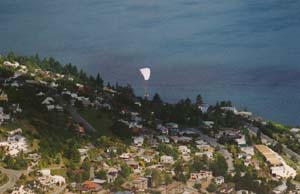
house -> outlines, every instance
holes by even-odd
[[[58,175],[54,175],[52,176],[51,177],[51,182],[54,184],[61,186],[66,183],[66,181],[64,177]]]
[[[170,143],[170,139],[168,137],[163,135],[164,136],[156,136],[156,137],[160,142],[165,143]]]
[[[178,148],[178,151],[183,155],[188,155],[192,152],[191,151],[188,147],[184,145],[180,145]]]
[[[82,190],[85,191],[97,191],[101,189],[102,188],[101,185],[96,183],[92,181],[86,180],[88,181],[85,181],[82,185]]]
[[[236,114],[246,118],[248,118],[252,116],[252,113],[250,112],[244,111],[240,111]]]
[[[18,188],[13,188],[15,189],[11,191],[11,194],[34,194],[34,190],[33,192],[30,188],[26,188],[24,187],[26,186],[22,185]]]
[[[8,136],[7,141],[4,141],[0,142],[0,147],[3,147],[6,153],[14,157],[18,155],[21,151],[24,152],[28,152],[28,147],[29,147],[25,138],[19,134],[14,134],[16,135]]]
[[[131,188],[131,189],[139,191],[143,191],[142,192],[148,189],[148,179],[144,177],[140,177],[136,179],[131,182],[132,187]]]
[[[138,161],[130,160],[125,162],[127,163],[126,164],[132,168],[134,170],[139,170],[139,166],[140,168],[139,163]]]
[[[286,192],[288,188],[285,182],[284,183],[278,186],[273,189],[272,193],[277,194],[282,194],[286,193]]]
[[[174,128],[177,129],[178,128],[178,124],[171,122],[170,123],[166,123],[165,126],[170,129],[170,128]]]
[[[52,177],[51,172],[51,170],[49,169],[41,169],[43,170],[39,170],[38,173],[42,176],[38,178],[38,180],[42,185],[46,186],[57,185],[61,186],[66,183],[66,181],[64,177],[57,175],[53,175]]]
[[[11,108],[14,115],[15,114],[23,112],[22,111],[22,109],[19,104],[12,104]]]
[[[118,170],[115,168],[109,168],[106,175],[107,177],[107,182],[110,183],[114,182],[118,175]]]
[[[193,139],[190,137],[182,136],[178,137],[180,136],[171,136],[170,138],[172,139],[174,143],[188,143],[192,142]]]
[[[122,159],[127,160],[131,158],[132,156],[132,154],[130,153],[122,153],[119,157]]]
[[[156,128],[157,130],[161,132],[161,134],[167,135],[168,133],[168,128],[162,125],[163,124],[158,124]]]
[[[218,176],[217,178],[216,176],[214,180],[217,185],[220,185],[224,183],[224,177],[222,176]]]
[[[240,148],[242,152],[243,152],[249,155],[254,156],[254,148],[252,146],[248,146],[246,147],[242,147]]]
[[[59,105],[56,105],[55,108],[56,110],[61,112],[62,110],[63,112],[63,107]]]
[[[54,103],[54,99],[51,97],[47,97],[46,100],[45,98],[43,102],[42,100],[42,104],[45,105],[49,105],[53,103]]]
[[[185,184],[178,182],[172,182],[171,184],[164,186],[160,186],[157,190],[159,193],[164,194],[199,194],[199,192],[195,189],[191,187],[185,185]]]
[[[47,110],[50,111],[55,109],[55,105],[50,105],[50,104],[46,106]]]
[[[246,142],[245,135],[241,135],[240,137],[235,139],[235,140],[239,147],[240,146],[245,146],[246,144]]]
[[[144,156],[139,157],[147,163],[150,163],[154,158],[154,156],[146,155],[142,155]]]
[[[37,172],[41,174],[41,176],[42,176],[46,177],[51,176],[51,170],[49,169],[42,169]]]
[[[214,122],[212,121],[203,121],[203,124],[208,128],[212,128],[214,126]]]
[[[257,194],[253,192],[248,190],[239,190],[235,192],[237,193],[235,194]]]
[[[0,88],[1,95],[0,93],[0,101],[8,101],[8,97],[6,93],[3,91],[2,92]]]
[[[3,64],[3,65],[15,68],[19,67],[21,65],[17,62],[4,61]]]
[[[172,156],[171,156],[164,155],[160,157],[160,162],[164,164],[174,164],[174,160]]]
[[[292,128],[290,131],[291,133],[296,134],[300,132],[300,129],[298,128]]]
[[[10,120],[10,115],[9,114],[5,114],[3,108],[4,107],[0,107],[0,126],[4,121],[9,120]]]
[[[189,180],[194,182],[198,182],[204,179],[206,180],[211,178],[213,177],[212,172],[213,171],[207,171],[201,170],[200,172],[192,173],[190,174],[190,178]]]
[[[266,159],[269,164],[272,176],[282,178],[287,178],[292,177],[293,179],[296,175],[296,170],[293,169],[293,168],[286,164],[286,163],[282,157],[277,153],[268,147],[264,145],[255,145],[256,150],[262,154]]]
[[[213,159],[213,156],[215,149],[209,145],[197,145],[197,147],[199,150],[199,152],[196,152],[195,155],[200,156],[204,156],[204,155],[208,157],[206,158]]]
[[[54,83],[56,82],[51,82],[50,84],[50,88],[51,87],[55,88],[58,87],[58,84]]]
[[[134,144],[138,146],[142,146],[144,142],[144,137],[143,136],[139,136],[137,137],[133,137]]]
[[[201,110],[201,112],[204,114],[206,114],[208,110],[209,106],[209,104],[203,104],[197,107]]]
[[[21,134],[22,133],[22,129],[21,128],[17,128],[17,129],[10,131],[7,132],[8,135],[11,136],[18,134]]]
[[[236,108],[234,107],[221,107],[222,110],[232,112],[235,114],[239,113],[238,112]]]
[[[81,161],[84,161],[87,157],[88,159],[88,153],[89,149],[85,148],[79,148],[78,151],[80,154]]]
[[[140,193],[141,192],[143,192],[148,189],[148,179],[144,177],[138,177],[133,180],[124,184],[122,187],[127,190],[136,191]]]

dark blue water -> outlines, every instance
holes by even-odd
[[[42,1],[38,0],[0,0],[0,53],[11,51],[24,55],[29,55],[38,53],[42,56],[53,56],[64,62],[71,62],[93,74],[100,72],[104,79],[113,82],[125,83],[130,82],[139,94],[143,94],[143,82],[137,68],[144,66],[151,66],[153,73],[149,85],[150,93],[159,92],[164,100],[174,102],[183,97],[193,98],[200,92],[209,103],[224,99],[230,99],[239,107],[246,107],[253,112],[266,118],[290,124],[300,124],[300,118],[300,16],[300,1],[295,0],[275,1],[268,0],[264,1],[254,0],[248,1],[224,0],[163,0],[159,1],[151,0],[146,1],[138,0],[63,0]]]

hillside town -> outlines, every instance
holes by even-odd
[[[209,193],[232,194],[283,194],[287,193],[292,194],[300,193],[300,157],[299,153],[300,129],[265,120],[244,109],[236,109],[230,101],[221,101],[213,105],[206,104],[200,94],[193,103],[189,98],[174,104],[163,102],[157,93],[150,99],[135,96],[130,85],[125,86],[105,84],[99,74],[95,77],[88,75],[70,64],[63,65],[51,58],[41,59],[37,56],[29,57],[18,57],[13,54],[0,57],[0,172],[0,193],[26,194],[37,193],[64,193],[68,194],[83,193],[116,194],[188,194]]]

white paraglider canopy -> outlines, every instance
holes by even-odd
[[[150,79],[151,72],[150,68],[146,67],[147,68],[141,68],[140,71],[146,81]]]

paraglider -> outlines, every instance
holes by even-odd
[[[144,84],[145,90],[144,97],[148,97],[149,96],[148,91],[147,85],[149,78],[150,80],[151,73],[151,69],[147,67],[146,68],[142,68],[140,69],[140,73],[141,73],[145,81],[145,86]]]

